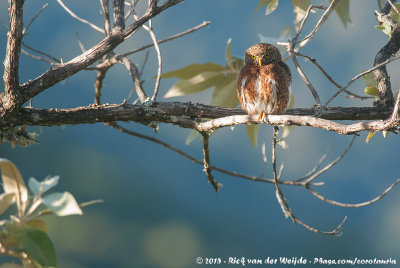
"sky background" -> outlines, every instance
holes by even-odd
[[[0,144],[0,156],[16,163],[26,181],[32,176],[41,181],[48,175],[59,175],[62,179],[55,190],[72,192],[79,202],[102,198],[105,202],[84,209],[84,215],[61,218],[50,216],[46,218],[50,236],[56,246],[59,267],[196,267],[195,258],[227,257],[266,258],[292,257],[345,259],[350,258],[394,258],[400,263],[399,190],[395,189],[382,200],[370,206],[354,209],[336,207],[318,200],[302,188],[283,187],[287,200],[296,216],[311,226],[324,230],[332,230],[348,215],[342,237],[335,238],[313,233],[285,218],[276,200],[274,185],[253,182],[215,172],[215,178],[224,185],[217,195],[208,183],[202,167],[156,144],[126,135],[101,124],[72,126],[29,128],[39,134],[40,144],[24,148],[13,148],[8,144]],[[293,27],[294,15],[291,1],[281,1],[275,12],[265,17],[263,8],[253,15],[259,0],[188,0],[164,12],[152,22],[158,39],[162,39],[207,21],[212,21],[209,26],[189,35],[161,45],[164,73],[194,63],[213,62],[224,66],[226,41],[231,37],[233,54],[242,58],[247,47],[259,42],[259,34],[268,37],[277,37],[286,25]],[[333,13],[317,34],[301,52],[317,59],[338,83],[344,85],[357,74],[371,67],[376,54],[388,40],[387,36],[372,27],[377,24],[373,11],[377,8],[375,0],[352,0],[350,4],[351,24],[344,28],[337,15]],[[326,184],[316,189],[330,199],[350,203],[367,201],[378,195],[399,177],[399,169],[397,164],[399,143],[398,135],[391,134],[385,139],[379,133],[366,145],[366,133],[362,133],[344,159],[320,178]],[[76,32],[87,49],[103,39],[101,34],[72,18],[54,1],[50,1],[49,6],[32,25],[23,41],[66,62],[80,53]],[[303,176],[315,165],[328,148],[333,147],[325,162],[333,160],[344,151],[351,137],[309,128],[295,127],[288,138],[289,150],[278,149],[278,163],[285,162],[282,178],[292,180]],[[263,124],[259,134],[258,147],[252,147],[243,126],[221,129],[210,137],[211,163],[226,169],[256,176],[262,173],[264,168],[260,145],[264,143],[270,160],[272,128]],[[34,108],[69,108],[93,103],[95,72],[83,71],[47,90],[33,100]],[[123,124],[131,129],[163,140],[199,159],[203,158],[200,139],[186,147],[185,140],[190,131],[161,123],[158,133],[139,124]],[[120,103],[128,96],[132,86],[130,75],[123,66],[116,66],[107,73],[102,94],[102,102]],[[67,7],[100,27],[103,21],[99,1],[66,1]],[[300,59],[300,63],[324,102],[334,93],[336,88],[311,64]],[[48,64],[20,55],[20,83],[36,77],[49,68]],[[313,106],[313,98],[290,62],[293,76],[292,88],[298,109]],[[200,94],[165,100],[161,98],[177,80],[163,79],[160,88],[160,101],[189,101],[210,104],[212,89]],[[149,60],[143,72],[144,87],[148,95],[152,93],[157,66],[154,49],[150,49]],[[117,54],[152,42],[147,33],[141,30],[116,49]],[[26,0],[23,21],[28,22],[47,1]],[[330,105],[372,106],[372,101],[359,101],[339,97]],[[399,62],[388,65],[393,89],[399,90]],[[7,1],[0,1],[0,21],[8,25]],[[322,13],[318,10],[305,25],[305,34],[311,30]],[[0,27],[0,50],[4,60],[6,41],[6,30]],[[350,88],[354,93],[363,94],[364,83],[361,79]],[[132,60],[141,67],[146,52],[131,55]],[[272,167],[269,161],[266,172],[266,178],[272,178]],[[139,4],[139,13],[143,12],[145,6]],[[329,1],[312,1],[325,4]]]

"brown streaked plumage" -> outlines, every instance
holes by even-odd
[[[237,91],[239,100],[243,109],[250,115],[258,114],[259,121],[264,121],[266,114],[283,114],[286,110],[289,99],[289,87],[291,83],[291,73],[289,68],[282,60],[279,50],[271,44],[260,43],[247,48],[245,55],[245,65],[240,71],[237,86]]]

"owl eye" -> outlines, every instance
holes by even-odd
[[[255,59],[255,56],[253,54],[252,59]]]
[[[264,56],[265,58],[269,58],[271,56],[269,54],[265,54]]]

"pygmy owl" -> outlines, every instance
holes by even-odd
[[[240,71],[237,86],[237,91],[239,100],[243,109],[250,115],[258,114],[258,121],[264,121],[267,114],[283,114],[286,110],[289,99],[289,87],[291,83],[291,73],[289,67],[283,62],[279,50],[273,45],[265,43],[260,43],[247,48],[245,55],[245,64]]]

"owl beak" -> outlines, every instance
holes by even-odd
[[[262,66],[262,58],[260,56],[258,59],[259,66]]]

